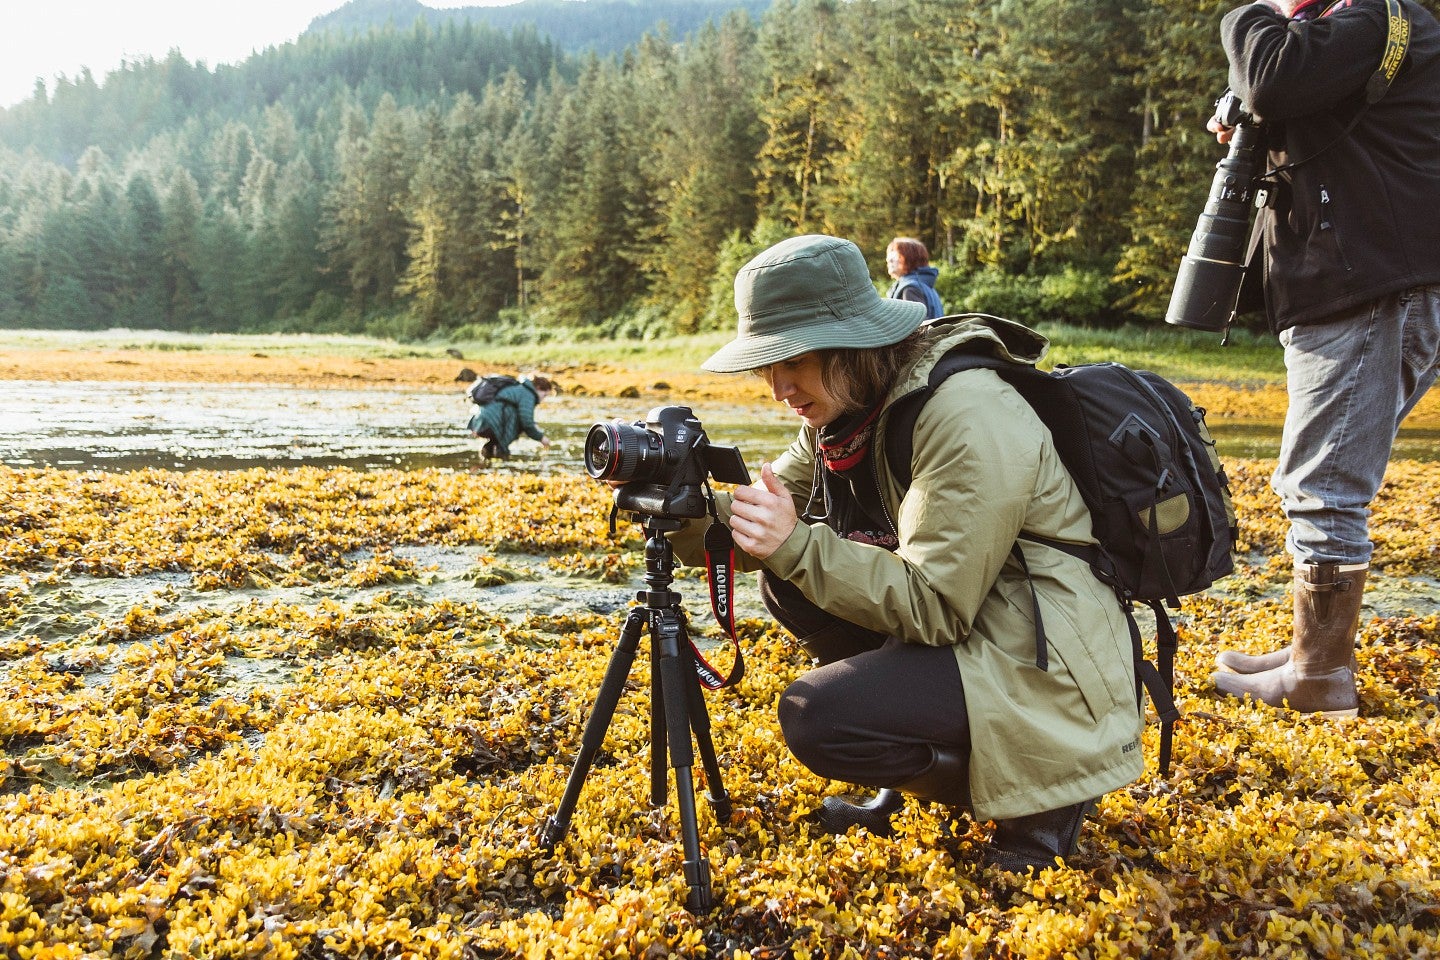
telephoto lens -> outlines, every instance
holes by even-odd
[[[1176,326],[1218,332],[1226,328],[1235,310],[1245,272],[1246,245],[1253,202],[1256,195],[1256,175],[1263,153],[1258,151],[1261,131],[1233,94],[1227,93],[1217,104],[1216,119],[1232,130],[1228,155],[1218,163],[1208,199],[1178,271],[1165,321]]]

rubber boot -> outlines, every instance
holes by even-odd
[[[1057,859],[1063,860],[1075,852],[1085,817],[1095,808],[1096,800],[1090,800],[1035,814],[998,821],[985,856],[989,862],[1011,872],[1023,872],[1032,868],[1038,869],[1055,865]]]
[[[1247,674],[1221,671],[1212,676],[1220,692],[1239,697],[1247,695],[1268,705],[1333,717],[1356,716],[1358,709],[1355,674],[1354,646],[1367,569],[1341,570],[1339,564],[1303,564],[1295,567],[1294,594],[1294,629],[1290,660],[1260,673]]]
[[[856,825],[863,826],[877,836],[887,836],[891,834],[890,817],[903,806],[903,794],[969,809],[968,772],[968,754],[948,748],[932,747],[932,762],[922,773],[893,789],[883,789],[869,802],[857,803],[834,796],[824,798],[817,819],[828,832],[839,834]]]
[[[1291,646],[1288,645],[1280,649],[1257,655],[1246,654],[1235,650],[1222,650],[1216,657],[1216,665],[1220,670],[1243,674],[1255,674],[1279,667],[1289,662],[1292,652]]]
[[[902,808],[904,801],[903,795],[894,789],[881,789],[872,800],[864,802],[854,802],[838,796],[828,796],[823,799],[817,818],[822,827],[830,834],[844,834],[851,826],[862,826],[874,835],[883,837],[891,835],[890,816]]]
[[[1260,673],[1287,664],[1292,657],[1292,647],[1288,645],[1280,649],[1263,654],[1251,655],[1232,650],[1223,650],[1216,656],[1216,663],[1220,670],[1244,674]],[[1358,666],[1352,653],[1351,662],[1351,669],[1358,672]]]
[[[895,788],[901,792],[922,799],[968,810],[970,806],[969,779],[969,752],[947,747],[932,746],[932,762],[926,770]]]
[[[1256,674],[1282,666],[1290,661],[1292,654],[1292,646],[1288,645],[1282,648],[1262,654],[1252,655],[1233,650],[1222,650],[1216,657],[1216,665],[1220,670],[1244,674]],[[1358,670],[1352,652],[1351,671]],[[1301,567],[1296,567],[1295,579],[1299,580]],[[1308,569],[1309,565],[1305,565],[1303,569]],[[1296,586],[1296,590],[1303,589]]]

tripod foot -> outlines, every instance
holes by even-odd
[[[729,797],[723,794],[717,798],[712,792],[707,792],[706,797],[718,822],[727,824],[731,819],[733,810]]]
[[[562,824],[552,815],[547,820],[539,835],[538,842],[546,851],[553,851],[554,847],[566,832],[568,824]]]
[[[694,861],[684,861],[683,870],[689,889],[686,907],[689,912],[697,915],[709,912],[713,905],[713,897],[709,861],[702,858]]]

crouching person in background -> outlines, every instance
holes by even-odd
[[[504,387],[488,402],[482,405],[470,419],[468,426],[472,436],[486,440],[482,447],[482,465],[493,459],[507,460],[510,456],[510,445],[523,433],[547,449],[551,442],[535,422],[535,407],[553,392],[553,384],[546,376],[522,377],[513,385]]]

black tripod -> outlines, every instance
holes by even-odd
[[[684,854],[684,874],[690,890],[686,908],[696,914],[708,911],[712,904],[709,864],[701,852],[691,769],[695,760],[691,745],[692,731],[704,766],[710,803],[719,821],[728,821],[731,811],[710,733],[710,722],[695,668],[695,655],[689,643],[679,594],[668,589],[673,582],[673,552],[665,533],[680,529],[681,520],[640,514],[646,534],[646,589],[640,592],[623,625],[618,644],[608,664],[591,714],[585,725],[579,750],[556,814],[546,821],[539,842],[550,850],[567,831],[585,779],[602,744],[636,654],[641,632],[648,623],[651,640],[651,803],[658,807],[667,804],[667,773],[663,752],[668,741],[669,765],[675,772]]]

